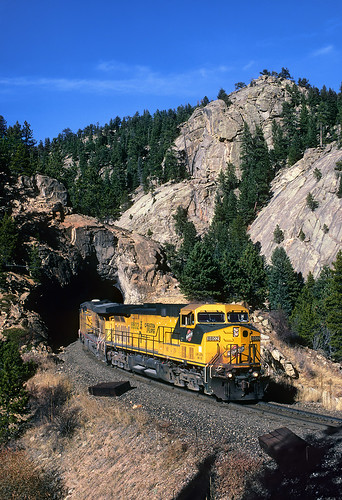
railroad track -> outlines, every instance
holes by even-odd
[[[312,426],[320,428],[329,428],[336,431],[342,428],[342,418],[335,417],[328,415],[318,413],[310,412],[306,410],[302,410],[285,406],[280,403],[273,403],[260,401],[253,404],[247,404],[229,403],[229,406],[232,406],[236,409],[240,409],[244,411],[254,412],[266,417],[275,417],[286,420],[291,423],[296,422],[300,423],[305,426]]]
[[[310,412],[306,410],[301,410],[278,404],[267,402],[258,402],[254,407],[255,410],[262,412],[266,414],[273,414],[279,416],[283,416],[292,420],[298,420],[306,422],[315,424],[326,427],[342,428],[342,418],[335,417],[318,413]]]
[[[265,416],[270,415],[290,421],[299,421],[303,424],[312,424],[320,428],[324,428],[328,427],[337,429],[342,428],[342,418],[340,418],[290,407],[277,403],[265,402],[261,401],[254,403],[247,403],[227,402],[219,401],[212,397],[199,392],[191,391],[188,389],[175,386],[162,381],[152,379],[142,375],[123,370],[117,367],[113,367],[115,370],[127,374],[129,378],[138,380],[149,385],[154,385],[158,387],[162,387],[165,391],[172,391],[180,392],[187,397],[199,399],[211,404],[227,408],[232,407],[239,411],[246,411],[255,412]]]
[[[284,422],[288,425],[298,425],[306,429],[307,431],[320,430],[328,428],[335,430],[342,429],[342,418],[339,418],[289,407],[278,403],[262,402],[250,403],[224,402],[216,400],[214,397],[206,395],[200,392],[190,391],[189,389],[177,387],[162,381],[153,379],[142,375],[111,366],[110,369],[113,373],[122,374],[119,379],[124,380],[126,377],[134,386],[134,380],[148,386],[156,387],[159,391],[171,393],[176,393],[189,400],[189,404],[191,407],[191,401],[200,401],[207,405],[223,410],[223,414],[230,409],[233,409],[239,413],[249,414],[253,418],[253,414],[260,419],[271,419],[277,421],[279,426]],[[96,365],[100,366],[105,364],[84,348],[83,352],[89,355],[89,359],[92,359]]]

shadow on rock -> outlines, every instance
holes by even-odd
[[[333,500],[341,498],[342,442],[342,427],[336,428],[329,427],[326,430],[323,437],[319,439],[311,435],[306,437],[306,441],[314,448],[319,451],[320,459],[316,466],[307,471],[304,469],[296,469],[290,466],[286,469],[283,464],[277,464],[274,462],[264,468],[260,474],[247,484],[243,500],[265,500],[270,499],[285,500],[299,498],[302,500],[311,500],[316,498]]]

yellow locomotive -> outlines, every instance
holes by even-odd
[[[196,391],[202,391],[206,394],[213,395],[225,401],[245,399],[256,400],[263,396],[263,383],[260,359],[260,332],[250,324],[248,310],[240,305],[234,304],[161,304],[125,305],[97,299],[80,304],[80,340],[92,351],[100,357],[115,366]]]

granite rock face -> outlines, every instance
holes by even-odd
[[[240,147],[244,124],[246,122],[253,134],[257,125],[261,126],[268,146],[272,145],[272,123],[273,119],[280,120],[282,111],[282,103],[290,98],[286,87],[290,82],[270,76],[261,76],[250,85],[236,91],[229,95],[232,104],[228,106],[221,100],[213,101],[203,108],[197,108],[191,117],[183,126],[180,135],[175,142],[177,150],[185,152],[188,162],[189,173],[196,179],[200,178],[208,181],[216,179],[219,172],[225,169],[228,162],[233,163],[238,168],[240,164]]]
[[[17,183],[14,187],[12,195],[13,209],[14,216],[18,216],[21,213],[51,213],[55,218],[58,214],[61,218],[66,213],[70,212],[70,208],[68,208],[68,194],[67,190],[63,184],[56,180],[44,175],[37,174],[33,177],[23,176],[19,176]]]
[[[163,249],[159,243],[138,234],[129,232],[118,227],[106,225],[91,217],[73,214],[71,208],[67,206],[67,192],[62,184],[45,176],[36,175],[32,178],[21,176],[12,193],[13,216],[26,235],[25,245],[29,246],[36,245],[39,251],[42,270],[46,279],[62,287],[68,286],[75,278],[90,269],[102,279],[113,284],[120,292],[125,303],[155,302],[162,298],[168,302],[184,302],[184,298],[178,287],[178,283],[169,271]],[[40,242],[36,240],[38,233]]]
[[[138,234],[128,232],[116,227],[99,223],[96,219],[75,214],[67,216],[60,226],[60,230],[64,233],[68,246],[80,256],[82,261],[92,260],[97,263],[97,271],[101,278],[111,281],[121,292],[125,303],[155,302],[162,299],[167,302],[181,302],[185,300],[179,290],[178,283],[169,271],[163,250],[159,244]]]
[[[301,272],[306,277],[310,270],[316,278],[324,265],[330,265],[336,258],[337,253],[342,247],[342,199],[337,197],[339,181],[335,168],[336,162],[342,160],[342,151],[330,144],[322,151],[318,149],[309,150],[305,153],[304,158],[291,167],[279,173],[272,183],[273,196],[269,203],[259,214],[251,226],[249,233],[254,242],[259,241],[266,259],[270,262],[272,253],[278,244],[274,241],[273,232],[278,224],[284,235],[284,240],[280,243],[285,249],[296,271]],[[307,203],[307,197],[310,193],[318,205],[315,210],[311,210]]]
[[[151,237],[155,240],[163,244],[167,242],[176,243],[178,240],[175,230],[175,222],[173,218],[179,206],[187,210],[189,219],[195,223],[197,232],[201,234],[207,229],[214,214],[214,205],[215,195],[217,187],[215,182],[206,182],[199,179],[189,181],[185,181],[178,183],[168,183],[156,188],[154,192],[146,194],[140,189],[136,194],[133,205],[125,212],[116,223],[120,227]]]
[[[31,340],[36,343],[47,339],[48,333],[46,326],[37,312],[32,311],[27,307],[27,303],[33,288],[33,283],[28,277],[22,276],[12,272],[8,272],[6,280],[7,291],[0,292],[0,341],[6,337],[6,330],[11,329],[19,329],[25,331],[25,336],[27,341]],[[3,333],[5,330],[5,336]]]
[[[248,124],[252,132],[260,124],[268,145],[272,148],[272,124],[274,120],[281,122],[282,104],[291,97],[288,89],[289,81],[262,75],[249,85],[231,94],[229,107],[221,100],[213,101],[204,107],[196,109],[188,121],[181,126],[179,136],[175,142],[175,150],[185,153],[190,176],[188,180],[155,187],[154,191],[146,194],[140,188],[135,194],[132,205],[114,225],[101,223],[93,218],[72,214],[65,187],[57,181],[46,176],[20,177],[16,186],[8,189],[7,197],[12,201],[13,215],[29,236],[25,244],[35,245],[37,229],[40,235],[39,250],[45,274],[64,287],[87,265],[91,265],[102,279],[109,280],[120,290],[125,302],[140,302],[164,300],[170,302],[183,302],[184,298],[179,291],[178,284],[168,269],[162,245],[168,242],[177,244],[179,239],[175,231],[174,215],[180,206],[186,209],[199,234],[203,234],[208,228],[213,218],[218,175],[230,162],[234,164],[239,176],[240,150],[244,123]],[[316,277],[322,266],[332,262],[341,246],[341,201],[336,194],[339,182],[335,169],[336,161],[341,160],[342,152],[331,145],[326,148],[307,151],[303,159],[279,173],[272,185],[273,195],[268,206],[260,212],[249,230],[253,241],[259,241],[268,262],[275,247],[273,232],[278,223],[284,234],[283,244],[296,270],[306,275],[311,270]],[[313,212],[307,205],[306,198],[310,192],[319,205]],[[322,175],[317,181],[317,169]]]
[[[208,228],[213,218],[218,174],[226,168],[228,162],[234,163],[239,177],[240,151],[244,122],[248,124],[252,133],[257,125],[261,126],[268,146],[272,149],[272,121],[281,122],[282,104],[290,98],[288,89],[289,81],[262,75],[250,85],[230,94],[231,105],[227,106],[223,100],[214,101],[202,108],[197,108],[189,119],[181,128],[179,137],[175,140],[176,150],[185,152],[190,178],[180,183],[170,183],[157,187],[153,193],[144,194],[142,190],[137,191],[132,205],[117,222],[118,226],[148,236],[163,244],[167,242],[178,243],[178,237],[175,231],[173,217],[179,205],[187,209],[189,218],[194,223],[198,233],[203,234]],[[336,161],[341,160],[342,153],[333,144],[324,149],[319,148],[307,151],[302,159],[291,167],[279,172],[272,186],[273,195],[268,206],[259,213],[250,230],[251,240],[261,242],[262,252],[269,261],[276,244],[273,240],[273,233],[277,223],[283,231],[285,237],[282,243],[296,270],[306,275],[311,271],[317,276],[324,265],[329,265],[335,260],[338,250],[342,248],[341,229],[342,213],[341,200],[336,195],[339,181],[335,167]],[[310,192],[319,205],[313,212],[307,205],[306,198]],[[323,175],[319,181],[314,174],[316,169]],[[299,88],[300,93],[307,90]]]
[[[286,86],[290,83],[286,80],[281,80],[271,76],[261,76],[250,85],[230,94],[232,104],[228,107],[223,100],[212,101],[205,107],[196,109],[188,121],[181,127],[179,136],[175,142],[175,150],[185,153],[190,179],[176,184],[168,183],[156,188],[153,194],[145,194],[140,191],[136,193],[133,206],[126,211],[117,222],[119,226],[146,235],[152,232],[152,237],[161,243],[177,241],[173,217],[179,205],[188,209],[189,219],[193,221],[199,234],[203,233],[208,227],[213,217],[218,174],[227,168],[227,163],[234,163],[239,177],[240,151],[244,122],[248,124],[253,133],[257,125],[261,126],[269,147],[272,143],[272,120],[281,121],[282,105],[289,97]]]

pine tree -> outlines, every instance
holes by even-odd
[[[210,250],[203,242],[197,242],[189,256],[182,275],[181,284],[181,289],[189,299],[200,300],[207,300],[211,298],[219,298],[221,291],[221,286],[219,270]]]
[[[291,102],[287,102],[287,101],[283,103],[282,111],[284,134],[286,140],[287,146],[287,154],[288,164],[292,165],[298,161],[302,157],[303,153],[303,145],[297,116],[295,110],[295,104],[292,99],[295,97],[291,88],[287,87],[290,92],[292,98]]]
[[[188,221],[188,210],[178,205],[176,213],[173,217],[175,221],[175,229],[177,234],[181,237],[183,241],[181,247],[181,253],[186,259],[190,254],[198,240],[196,229],[192,221]]]
[[[187,210],[179,205],[176,212],[173,216],[175,223],[175,228],[177,235],[181,238],[182,242],[177,252],[174,245],[167,245],[166,250],[171,269],[177,278],[182,281],[183,272],[184,268],[195,245],[199,240],[195,227],[192,221],[188,220]]]
[[[317,200],[315,200],[311,192],[309,192],[306,198],[306,203],[307,205],[310,209],[312,211],[316,210],[318,208],[319,204]]]
[[[239,213],[242,215],[246,224],[250,223],[253,219],[258,208],[260,208],[268,201],[270,194],[270,182],[273,176],[268,149],[261,127],[257,125],[254,137],[251,133],[247,124],[245,122],[241,147],[241,161],[242,177],[240,187],[240,196],[238,206]]]
[[[273,169],[273,173],[276,174],[280,169],[285,167],[286,163],[287,155],[287,143],[285,139],[282,127],[274,120],[272,123],[272,135],[273,149],[270,150],[270,161]]]
[[[166,181],[171,180],[177,182],[179,182],[188,177],[188,174],[186,166],[186,161],[184,156],[184,152],[177,152],[172,148],[167,151],[165,156],[164,163],[164,177]]]
[[[318,311],[318,302],[314,295],[315,281],[311,273],[309,273],[307,280],[297,300],[290,317],[290,324],[292,328],[305,344],[312,348],[317,341],[317,339],[320,335],[321,329],[320,319]]]
[[[225,172],[221,171],[218,177],[218,187],[216,197],[215,208],[213,220],[211,225],[212,227],[220,223],[223,223],[228,226],[237,215],[237,198],[234,192],[238,185],[239,184],[235,174],[235,166],[229,163]]]
[[[0,271],[8,264],[12,263],[17,249],[18,241],[18,233],[16,224],[13,218],[7,214],[5,214],[0,222]]]
[[[331,335],[331,344],[333,356],[336,360],[342,360],[342,251],[340,250],[337,255],[336,260],[333,264],[332,274],[331,278],[329,294],[326,299],[326,306],[327,318],[326,323]]]
[[[282,230],[280,228],[278,224],[277,224],[275,229],[273,233],[273,238],[275,243],[280,244],[284,239],[284,234]]]
[[[203,96],[205,97],[201,100],[201,106],[204,107],[210,102],[208,97],[207,96]]]
[[[8,142],[6,138],[7,134],[7,125],[6,121],[2,115],[0,115],[0,175],[3,175],[3,178],[0,177],[0,196],[2,193],[4,184],[7,177],[9,173],[9,169],[10,153]]]
[[[249,275],[252,261],[257,258],[254,254],[254,250],[250,249],[246,250],[248,246],[252,244],[249,239],[246,227],[241,216],[239,215],[230,223],[229,227],[223,225],[220,235],[221,239],[217,240],[217,244],[216,252],[213,253],[219,266],[223,281],[224,300],[228,301],[247,300],[254,305],[258,300],[251,292],[254,288],[255,279]],[[258,274],[259,269],[259,265],[254,263],[256,274]],[[250,285],[245,282],[251,280]],[[226,228],[226,232],[224,232],[223,228]],[[261,295],[264,292],[260,291]]]
[[[286,68],[282,67],[281,71],[278,76],[280,77],[278,78],[290,79],[288,80],[293,80],[293,77],[291,76],[289,71],[288,68]]]
[[[294,306],[300,291],[300,280],[293,268],[290,260],[283,247],[277,247],[273,252],[271,259],[271,265],[268,271],[269,298],[270,308],[273,309],[283,309],[289,316]]]
[[[25,382],[33,375],[34,367],[33,363],[24,363],[20,355],[18,347],[13,341],[1,341],[0,344],[0,441],[4,442],[17,435],[23,415],[28,411],[28,395],[24,386]]]
[[[263,307],[266,298],[267,282],[267,277],[264,258],[260,254],[260,249],[249,241],[241,257],[239,266],[242,271],[243,280],[241,284],[241,298],[247,302],[252,308],[259,308]]]
[[[218,96],[217,94],[217,99],[220,99],[224,101],[228,107],[232,104],[232,102],[229,97],[228,95],[222,87],[219,91]]]
[[[227,249],[223,254],[220,260],[220,272],[222,276],[223,284],[223,288],[224,300],[228,302],[238,301],[242,300],[242,288],[244,284],[244,276],[243,271],[241,267],[241,263],[240,259],[237,259],[235,255]]]
[[[336,162],[335,170],[336,170],[338,178],[339,178],[339,183],[337,191],[337,193],[336,193],[338,198],[342,198],[342,161],[337,161],[339,162]]]

